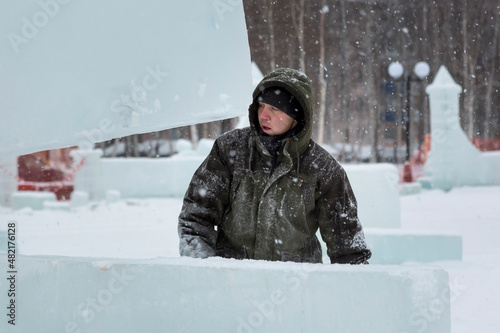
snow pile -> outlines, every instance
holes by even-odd
[[[461,235],[463,239],[463,261],[444,261],[436,263],[447,270],[450,274],[450,299],[452,318],[452,332],[457,333],[479,332],[490,333],[498,332],[500,327],[500,318],[497,313],[500,308],[500,289],[497,284],[500,279],[500,216],[500,207],[497,202],[500,197],[500,186],[491,186],[487,187],[469,187],[455,188],[450,191],[446,192],[440,190],[424,191],[420,194],[412,196],[405,196],[401,198],[402,215],[402,230],[413,229],[427,230],[431,229],[441,232],[453,232]]]

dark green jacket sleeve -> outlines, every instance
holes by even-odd
[[[216,227],[220,222],[226,208],[228,202],[230,183],[230,172],[225,162],[221,157],[222,156],[218,142],[216,141],[210,153],[194,174],[184,198],[183,205],[179,218],[178,230],[180,242],[179,243],[179,248],[181,256],[187,256],[199,258],[205,258],[215,255],[215,247],[217,236]]]
[[[371,256],[371,252],[366,243],[363,231],[357,215],[357,202],[346,174],[343,168],[339,165],[334,167],[334,171],[331,176],[326,182],[323,192],[318,203],[318,220],[321,235],[327,246],[327,253],[332,263],[357,264],[366,264]]]

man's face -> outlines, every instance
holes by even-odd
[[[294,128],[298,122],[279,109],[267,103],[259,102],[258,111],[258,117],[259,123],[264,133],[272,136],[277,135],[283,134]]]

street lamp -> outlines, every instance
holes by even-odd
[[[397,80],[403,75],[404,71],[404,69],[401,63],[397,62],[393,62],[389,65],[388,70],[388,72],[391,77],[396,80]]]
[[[415,74],[420,81],[424,79],[430,74],[430,68],[428,64],[423,61],[419,61],[414,67],[413,72],[411,72],[404,78],[406,82],[406,109],[407,119],[405,129],[406,145],[407,143],[406,152],[406,160],[407,162],[410,158],[411,149],[410,138],[411,114],[410,111],[411,98],[410,94],[411,90],[411,83],[413,79],[414,81],[413,74]],[[404,69],[401,63],[397,62],[392,62],[388,68],[388,73],[394,80],[398,80],[402,77],[404,73]]]

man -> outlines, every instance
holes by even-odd
[[[332,263],[366,263],[372,254],[366,244],[363,232],[357,216],[357,203],[344,170],[335,159],[311,139],[313,120],[314,101],[311,83],[305,74],[296,70],[283,68],[269,73],[257,86],[253,94],[253,102],[249,108],[250,127],[229,132],[217,138],[209,155],[195,173],[187,191],[179,218],[180,255],[202,258],[217,256],[229,258],[320,263],[322,259],[322,250],[316,235],[318,228],[327,247],[327,253]]]

